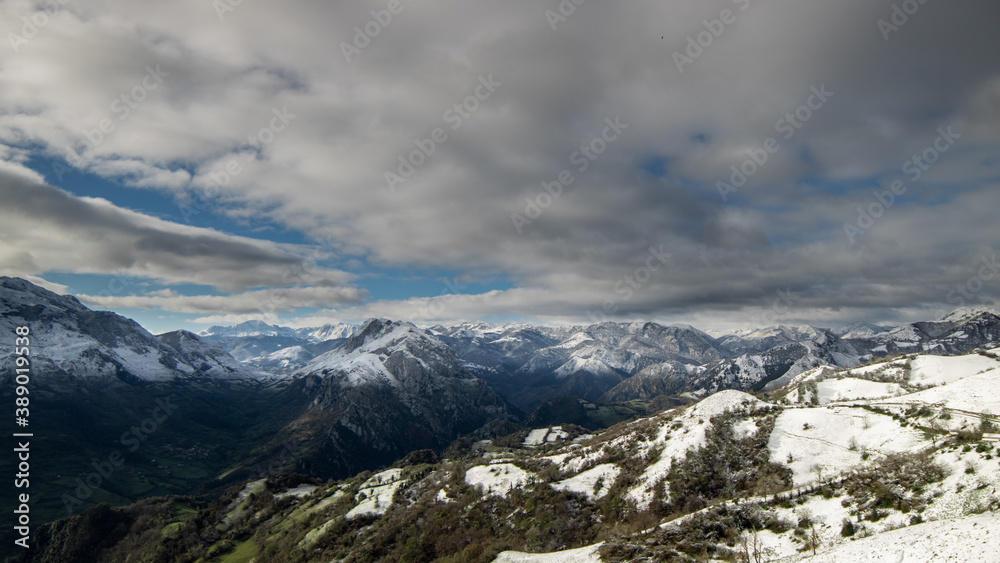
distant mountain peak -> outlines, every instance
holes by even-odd
[[[868,338],[882,333],[891,331],[894,327],[888,327],[866,322],[855,322],[839,330],[835,331],[836,335],[842,338]]]
[[[394,321],[383,318],[371,318],[366,321],[348,338],[343,347],[344,352],[350,352],[363,348],[376,348],[380,346],[387,346],[411,337],[429,337],[428,333],[409,322],[403,321]]]
[[[1000,317],[1000,309],[989,306],[976,306],[974,307],[959,307],[941,319],[943,321],[961,323],[985,315],[991,315],[995,317]]]
[[[257,320],[250,320],[231,326],[213,326],[206,330],[201,332],[200,336],[232,338],[259,336],[294,336],[297,332],[293,329],[269,324],[263,321]]]
[[[39,363],[39,373],[62,378],[114,378],[131,383],[138,381],[167,381],[179,378],[200,377],[253,380],[271,377],[235,360],[223,349],[187,331],[177,331],[156,337],[132,320],[112,312],[90,310],[73,297],[59,295],[22,279],[0,277],[0,328],[28,325],[32,328],[34,363]]]

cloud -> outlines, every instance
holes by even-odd
[[[998,5],[927,2],[886,40],[877,22],[891,17],[893,0],[635,1],[626,7],[587,3],[553,30],[544,12],[559,4],[410,3],[348,62],[341,53],[384,3],[244,3],[220,19],[208,2],[187,0],[157,5],[124,0],[68,3],[19,51],[0,49],[0,143],[59,157],[82,142],[89,152],[78,166],[136,189],[157,189],[188,203],[196,192],[207,192],[210,211],[243,220],[263,219],[332,243],[334,254],[376,267],[438,269],[508,279],[517,287],[492,296],[428,297],[360,304],[349,313],[442,316],[440,304],[457,317],[509,314],[583,320],[613,299],[615,316],[724,317],[767,308],[776,290],[790,287],[799,292],[798,317],[834,318],[842,311],[887,316],[887,308],[939,306],[1000,235],[987,210],[998,208],[1000,63],[995,54]],[[239,315],[247,288],[287,287],[286,272],[302,263],[301,250],[163,223],[45,188],[18,204],[18,213],[52,226],[52,235],[34,232],[28,246],[4,253],[5,268],[37,274],[62,268],[109,272],[124,268],[172,283],[201,283],[237,293],[224,299],[146,301],[146,305]],[[843,229],[880,190],[903,178],[909,190],[852,245]],[[939,127],[951,125],[963,138],[918,181],[909,181],[901,166],[931,143]],[[729,202],[723,202],[716,186],[771,137],[781,145]],[[647,259],[649,247],[663,245],[674,258],[671,265],[625,299],[614,287]],[[351,292],[347,273],[321,270],[307,274],[303,285],[346,289],[325,294],[336,314],[364,295]],[[384,177],[428,141],[437,127],[448,135],[394,192]],[[727,8],[736,16],[681,72],[675,60]],[[785,136],[780,123],[808,103],[814,86],[836,93]],[[0,18],[14,33],[36,6],[29,2],[0,3]],[[462,105],[489,75],[500,85],[472,111]],[[597,143],[608,118],[629,125],[614,142]],[[564,169],[573,174],[558,198],[538,199]],[[142,93],[144,81],[157,64],[166,77]],[[606,147],[582,169],[581,147]],[[661,176],[642,170],[651,159],[668,163]],[[115,127],[87,148],[103,118]],[[996,301],[1000,291],[990,285],[975,298]],[[532,219],[519,233],[511,216],[516,213]],[[287,123],[273,121],[277,110],[296,116]],[[289,303],[313,303],[300,294]]]
[[[0,209],[0,220],[6,232],[5,243],[0,249],[0,268],[15,275],[40,275],[54,271],[84,273],[120,273],[154,279],[164,283],[205,285],[224,291],[236,291],[257,287],[298,285],[307,286],[286,291],[301,295],[312,293],[311,302],[334,304],[356,302],[364,293],[346,284],[353,276],[347,273],[318,266],[316,259],[323,257],[312,249],[228,235],[209,229],[179,225],[118,207],[103,199],[77,197],[57,188],[0,171],[0,197],[5,203]]]
[[[231,315],[274,315],[281,312],[305,308],[327,307],[333,304],[360,302],[365,296],[364,292],[356,288],[346,287],[306,287],[302,288],[279,288],[251,291],[227,295],[182,295],[172,292],[135,296],[77,295],[79,299],[89,305],[108,308],[133,308],[163,310],[173,312],[202,314],[209,313],[223,313]]]

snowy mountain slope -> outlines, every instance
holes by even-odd
[[[467,322],[452,326],[433,326],[427,331],[454,350],[465,369],[488,382],[514,405],[528,412],[544,401],[567,396],[606,401],[648,400],[656,396],[692,393],[702,395],[723,389],[775,389],[816,367],[840,368],[854,366],[885,355],[921,351],[961,353],[1000,342],[1000,317],[990,308],[960,309],[938,321],[920,322],[892,328],[861,322],[835,331],[803,325],[767,327],[722,335],[717,339],[686,325],[670,326],[642,322],[626,323],[607,322],[586,326],[540,326],[522,322],[501,324]],[[339,338],[358,330],[354,325],[329,325],[314,329],[290,329],[252,321],[233,327],[214,327],[203,333],[207,338],[216,340],[238,359],[265,371],[290,374],[342,344]]]
[[[17,278],[0,278],[0,329],[12,333],[17,326],[28,326],[31,331],[31,350],[35,373],[42,377],[87,378],[114,378],[125,381],[168,381],[176,378],[199,377],[255,381],[270,377],[238,362],[222,349],[204,342],[191,333],[172,333],[161,338],[154,336],[133,321],[110,312],[90,310],[72,296],[61,296]]]
[[[922,433],[915,429],[903,427],[889,416],[848,407],[834,408],[813,408],[789,409],[778,417],[768,445],[773,458],[787,463],[794,473],[794,485],[799,486],[821,479],[823,475],[839,474],[861,465],[865,460],[865,453],[881,455],[916,450],[926,445]]]
[[[359,327],[359,325],[343,323],[338,323],[334,324],[326,324],[317,328],[309,328],[299,329],[297,332],[300,337],[304,337],[317,342],[347,338],[351,336]]]
[[[233,326],[213,326],[199,333],[199,336],[211,340],[218,340],[228,338],[265,337],[297,337],[301,335],[294,329],[269,324],[262,321],[255,321],[246,321]]]
[[[157,338],[179,352],[188,364],[195,368],[202,375],[222,379],[259,380],[276,379],[277,376],[236,360],[218,344],[201,339],[193,333],[186,331],[176,331],[159,335]]]
[[[824,550],[816,555],[800,555],[784,558],[777,561],[819,563],[841,563],[847,561],[859,561],[897,563],[936,563],[944,561],[994,563],[1000,562],[997,546],[1000,541],[1000,517],[994,514],[985,514],[953,519],[929,522],[860,539],[856,542],[843,542],[832,548]]]
[[[919,322],[905,325],[864,340],[871,350],[880,349],[883,353],[931,351],[947,354],[959,354],[1000,342],[1000,313],[990,308],[965,309],[957,310],[938,321]],[[858,343],[862,348],[865,344]]]
[[[214,326],[198,334],[203,338],[217,343],[239,360],[262,370],[274,373],[287,374],[299,369],[318,356],[334,348],[357,329],[357,325],[347,324],[328,324],[318,327],[295,329],[268,324],[260,321],[248,321],[231,327]]]
[[[875,335],[890,331],[895,327],[888,327],[866,322],[857,322],[838,330],[834,331],[837,336],[844,339],[859,338],[869,338]]]
[[[431,330],[456,351],[468,368],[510,398],[515,405],[528,410],[544,400],[570,395],[593,401],[618,384],[650,366],[670,362],[697,365],[730,355],[712,337],[689,326],[665,326],[649,322],[620,323],[606,322],[582,327],[549,327],[533,326],[522,323],[495,326],[482,323],[466,323],[453,327],[435,327]]]
[[[465,369],[453,350],[432,334],[409,323],[372,318],[334,349],[314,359],[292,374],[291,392],[309,397],[312,406],[288,431],[295,435],[301,425],[313,428],[316,463],[325,465],[329,475],[357,470],[358,464],[347,462],[342,452],[348,450],[366,459],[388,464],[415,449],[443,447],[462,434],[474,431],[493,419],[511,417],[511,411],[507,404],[488,384]]]
[[[635,399],[641,399],[663,395],[671,395],[683,392],[689,388],[689,383],[692,375],[700,371],[700,366],[695,366],[675,361],[668,361],[645,367],[634,375],[626,379],[604,394],[599,400],[606,402],[623,402]]]
[[[762,352],[784,344],[811,341],[821,343],[827,342],[834,333],[805,325],[792,327],[792,326],[779,325],[778,326],[741,330],[728,335],[721,336],[718,341],[733,353],[740,354],[751,352]]]

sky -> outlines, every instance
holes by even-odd
[[[491,2],[440,0],[252,1],[0,0],[0,274],[23,277],[100,309],[115,310],[156,332],[257,319],[297,327],[384,317],[431,324],[470,320],[587,323],[605,320],[651,320],[717,330],[780,324],[839,326],[860,320],[891,324],[938,317],[959,306],[998,305],[1000,224],[1000,4],[992,0],[682,0]]]

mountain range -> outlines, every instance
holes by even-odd
[[[822,386],[827,373],[846,373],[884,357],[891,361],[873,372],[874,381],[919,391],[919,381],[892,379],[892,358],[961,354],[995,347],[1000,340],[1000,314],[989,308],[961,308],[939,320],[889,327],[860,323],[836,331],[808,326],[763,328],[713,336],[687,325],[667,326],[651,322],[606,322],[583,326],[469,323],[421,328],[411,323],[384,319],[297,329],[252,322],[195,333],[180,330],[154,336],[132,320],[111,312],[90,310],[72,296],[61,296],[18,278],[0,278],[0,329],[12,335],[17,326],[31,327],[32,423],[41,449],[60,452],[60,458],[45,458],[37,467],[52,477],[39,484],[36,512],[41,522],[71,516],[102,504],[125,505],[153,496],[195,494],[213,498],[232,486],[273,475],[301,474],[313,479],[343,479],[388,466],[417,452],[430,464],[445,451],[465,455],[491,440],[505,444],[528,423],[551,428],[542,439],[597,431],[634,415],[654,416],[664,408],[693,403],[722,392],[789,393],[819,401],[842,390]],[[93,471],[119,452],[126,468],[110,477]],[[13,373],[0,374],[3,400],[13,402]],[[150,426],[157,405],[173,404],[168,418]],[[135,442],[125,440],[129,429],[148,427]],[[13,350],[4,357],[12,366]]]
[[[821,366],[849,367],[883,356],[911,352],[962,353],[996,340],[1000,332],[1000,312],[989,308],[960,308],[943,319],[890,327],[861,322],[836,330],[804,326],[779,326],[744,330],[715,337],[688,325],[666,326],[651,322],[614,323],[607,322],[584,326],[548,326],[519,323],[496,324],[469,322],[452,326],[434,325],[425,331],[450,346],[468,371],[489,383],[518,409],[529,411],[546,401],[572,395],[589,401],[616,402],[650,399],[658,395],[703,394],[724,389],[750,390],[781,386],[799,373]],[[309,373],[308,365],[319,356],[343,347],[343,338],[358,328],[353,325],[329,325],[318,328],[292,329],[253,321],[230,327],[214,327],[200,334],[203,338],[220,344],[238,358],[258,368],[281,374]]]

